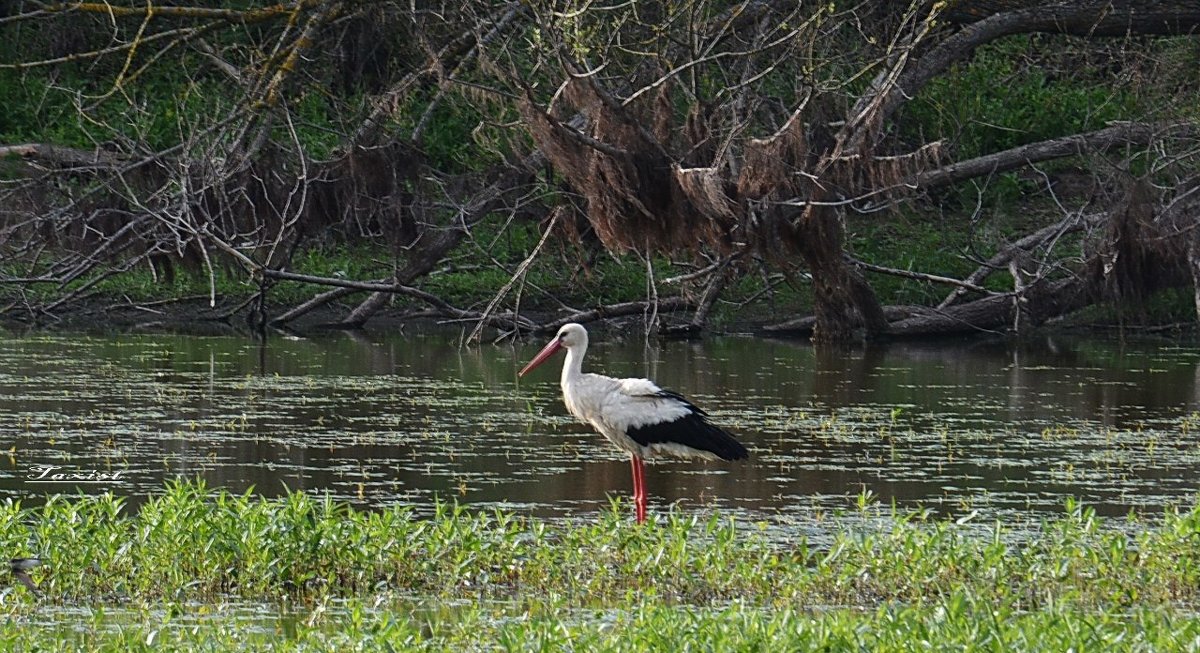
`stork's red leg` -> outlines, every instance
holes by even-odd
[[[640,498],[642,490],[642,479],[639,468],[640,459],[635,455],[632,454],[630,459],[633,482],[633,491],[632,495],[635,508],[635,515],[639,514],[640,508]],[[637,521],[640,523],[640,519]]]
[[[645,486],[643,460],[639,457],[634,455],[633,460],[635,483],[635,492],[636,522],[640,524],[645,522],[647,509],[647,498]]]

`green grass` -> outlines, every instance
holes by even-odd
[[[671,642],[690,641],[706,650],[1021,650],[1112,647],[1149,650],[1196,647],[1200,624],[1193,611],[1200,598],[1200,507],[1114,523],[1100,521],[1090,510],[1070,502],[1062,516],[1020,533],[996,524],[982,528],[884,508],[861,497],[859,511],[831,524],[834,535],[822,545],[757,524],[671,513],[636,527],[620,505],[588,520],[550,523],[509,513],[440,505],[432,516],[420,517],[407,505],[367,512],[298,493],[277,500],[212,491],[193,483],[176,483],[134,513],[113,497],[52,498],[41,507],[0,506],[0,545],[9,555],[42,555],[48,564],[34,573],[45,594],[40,600],[15,584],[2,590],[0,643],[51,648],[86,641],[90,651],[204,644],[215,650],[286,648],[301,643],[321,650],[343,645],[447,650],[467,648],[558,650],[565,642],[583,650],[658,650]]]

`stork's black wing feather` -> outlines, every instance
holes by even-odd
[[[629,428],[625,433],[633,440],[643,446],[659,443],[674,443],[698,450],[711,453],[725,460],[740,460],[748,457],[747,449],[729,433],[709,422],[707,413],[677,393],[667,390],[660,390],[655,396],[679,402],[689,409],[683,415],[671,421],[643,425]]]
[[[40,594],[40,590],[29,575],[23,571],[14,571],[14,576],[32,592],[35,594]]]
[[[673,391],[665,389],[660,389],[655,396],[666,398],[673,399],[687,407],[693,412],[705,417],[709,416],[705,411],[691,403],[687,398]]]

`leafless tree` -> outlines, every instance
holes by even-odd
[[[347,318],[348,325],[366,321],[382,296],[405,295],[437,312],[459,318],[478,316],[411,286],[411,282],[432,270],[479,220],[519,209],[534,161],[517,159],[480,170],[445,170],[429,165],[423,147],[431,116],[444,109],[457,70],[471,66],[483,46],[517,22],[520,3],[468,7],[320,0],[301,1],[243,10],[100,3],[12,2],[0,25],[8,37],[31,44],[24,59],[0,64],[17,84],[33,73],[87,75],[55,98],[73,97],[74,107],[54,109],[94,141],[90,147],[66,146],[51,141],[0,145],[6,164],[0,207],[0,245],[9,264],[0,280],[11,291],[7,310],[48,316],[90,296],[105,279],[145,264],[168,281],[179,264],[209,273],[211,317],[245,314],[254,326],[290,320],[330,300],[366,291],[372,297]],[[305,277],[289,270],[294,252],[329,239],[386,241],[394,255],[390,275],[374,280]],[[333,285],[335,289],[280,315],[267,315],[267,293],[281,279]],[[242,268],[256,289],[247,300],[224,304],[214,281],[219,266]],[[179,98],[174,121],[157,120],[143,95],[153,93]],[[313,125],[305,111],[314,104],[334,113],[325,125]],[[162,133],[146,133],[163,121]]]
[[[993,41],[1022,34],[1046,34],[1094,45],[1147,35],[1191,37],[1200,21],[1193,3],[1108,1],[813,4],[764,0],[631,3],[586,1],[417,3],[300,0],[243,10],[119,3],[8,2],[0,11],[0,33],[24,46],[15,60],[0,62],[7,84],[55,79],[45,94],[71,104],[52,108],[92,141],[0,143],[0,280],[7,314],[53,315],[87,299],[109,278],[144,265],[168,280],[179,264],[209,275],[211,316],[243,315],[256,327],[290,321],[326,303],[358,298],[341,323],[359,327],[397,294],[432,314],[510,330],[670,308],[692,310],[682,330],[699,331],[731,279],[770,268],[790,280],[811,279],[812,312],[780,325],[826,340],[1003,328],[1021,329],[1101,300],[1136,301],[1160,288],[1199,284],[1197,133],[1190,113],[1171,110],[964,159],[952,138],[916,142],[897,129],[912,98]],[[928,271],[890,269],[856,255],[847,246],[848,217],[868,214],[887,221],[900,203],[923,202],[943,189],[1017,170],[1052,181],[1039,164],[1068,157],[1088,172],[1094,199],[1005,242],[992,242],[975,272],[961,279]],[[550,238],[573,235],[652,264],[657,255],[686,259],[695,271],[650,288],[646,301],[531,318],[519,312],[520,284]],[[488,305],[459,307],[419,286],[487,220],[503,226],[517,220],[543,222],[543,239],[521,264],[498,262],[513,278]],[[297,274],[292,259],[304,248],[338,240],[386,242],[391,255],[372,279]],[[467,166],[429,156],[430,133],[442,114],[468,110],[478,117]],[[869,279],[878,274],[899,275],[950,288],[939,307],[882,306]],[[279,282],[321,283],[330,289],[297,306],[278,308],[268,298]],[[216,269],[241,269],[254,290],[233,301],[216,288]],[[1011,290],[987,283],[997,271],[1011,276]],[[171,120],[162,117],[162,98],[175,98]]]
[[[1018,33],[1068,34],[1094,39],[1135,34],[1192,34],[1200,19],[1188,3],[953,3],[953,13],[942,3],[915,2],[902,12],[874,3],[812,6],[763,2],[735,4],[692,2],[655,13],[625,6],[585,12],[558,5],[539,14],[548,53],[538,65],[559,70],[560,84],[551,91],[522,85],[522,113],[541,149],[586,201],[586,216],[608,247],[643,253],[707,249],[710,257],[731,260],[755,252],[786,268],[799,263],[811,275],[815,315],[785,326],[810,329],[819,340],[845,340],[859,330],[869,337],[991,328],[1043,321],[1105,296],[1125,296],[1191,280],[1176,272],[1186,267],[1188,247],[1165,246],[1163,223],[1196,216],[1185,200],[1195,193],[1196,124],[1183,119],[1129,122],[957,161],[950,142],[904,143],[893,136],[898,111],[930,82],[989,42]],[[883,268],[849,258],[845,245],[846,213],[875,211],[951,184],[1064,157],[1103,158],[1107,170],[1124,171],[1119,203],[1095,216],[1068,211],[1060,221],[1014,243],[965,281]],[[863,271],[899,274],[952,285],[951,295],[936,309],[881,307]],[[1089,244],[1085,262],[1073,269],[1030,259],[1035,250],[1054,246],[1066,232],[1108,233]],[[1012,291],[991,293],[979,285],[993,270],[1007,268],[1014,274]],[[565,127],[564,118],[578,112],[590,118],[584,130]],[[1153,173],[1133,179],[1133,162],[1150,157]],[[1148,190],[1175,175],[1162,192]],[[515,64],[509,77],[521,80]]]

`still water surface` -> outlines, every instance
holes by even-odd
[[[309,339],[271,338],[264,343],[240,338],[179,335],[0,335],[0,496],[35,502],[49,492],[115,492],[135,505],[174,477],[203,478],[210,486],[275,495],[288,488],[323,493],[360,505],[411,504],[428,511],[437,498],[549,517],[587,515],[630,491],[628,459],[567,415],[559,399],[556,366],[548,364],[519,382],[515,373],[543,343],[459,348],[455,332],[400,335],[331,333]],[[931,344],[897,344],[845,351],[819,351],[806,344],[734,336],[645,347],[641,339],[618,341],[596,334],[584,368],[617,376],[648,376],[686,395],[737,434],[751,450],[751,460],[739,463],[670,462],[646,468],[652,511],[674,503],[682,510],[724,510],[751,518],[796,518],[849,507],[864,489],[885,502],[947,514],[1059,514],[1067,497],[1077,497],[1106,515],[1160,511],[1164,503],[1191,504],[1200,479],[1200,345],[1172,340],[1126,341],[1054,337],[1021,344],[978,340]],[[53,473],[108,474],[94,482],[36,482],[48,465]]]

